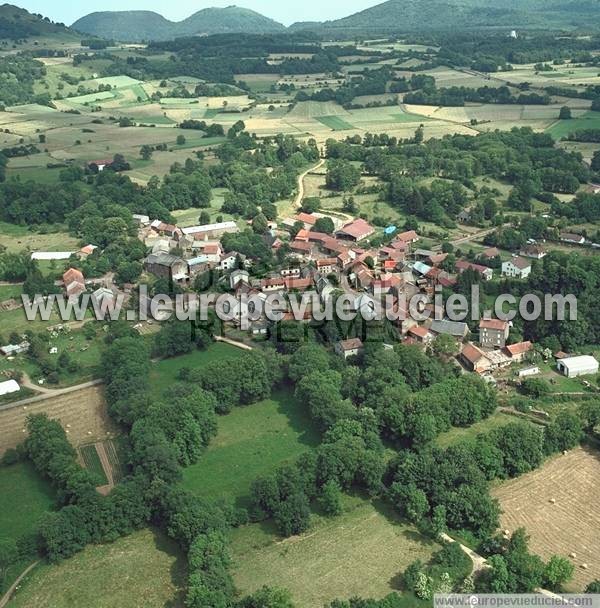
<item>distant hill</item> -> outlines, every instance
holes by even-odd
[[[0,39],[8,39],[15,40],[34,37],[46,37],[54,35],[70,35],[73,33],[63,24],[51,22],[48,18],[41,15],[31,14],[27,10],[8,4],[4,4],[0,6]]]
[[[128,42],[138,42],[144,40],[166,40],[186,36],[241,32],[259,34],[282,32],[286,29],[283,25],[252,10],[231,6],[224,8],[208,8],[200,10],[183,21],[173,22],[166,19],[157,13],[148,11],[96,12],[85,16],[78,20],[71,26],[74,30],[104,38]]]
[[[325,22],[318,26],[311,22],[294,24],[290,29],[303,30],[355,33],[434,30],[505,27],[523,28],[534,27],[570,28],[580,26],[588,26],[600,18],[600,0],[584,0],[577,2],[570,0],[388,0],[383,3],[338,20]]]

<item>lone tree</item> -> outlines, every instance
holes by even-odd
[[[571,109],[567,106],[563,106],[560,110],[559,115],[559,119],[563,120],[564,119],[571,119],[572,117]]]

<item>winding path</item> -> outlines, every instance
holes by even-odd
[[[0,600],[0,608],[4,608],[7,604],[11,598],[14,592],[20,583],[29,573],[34,568],[41,562],[38,560],[27,567],[12,584]]]
[[[304,180],[308,174],[315,171],[324,165],[326,159],[321,159],[316,165],[308,169],[302,173],[298,176],[297,185],[297,194],[294,200],[293,204],[296,208],[301,206],[302,199],[304,198],[304,194],[305,190],[304,185]]]

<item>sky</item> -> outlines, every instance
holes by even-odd
[[[5,0],[32,12],[48,16],[51,20],[69,25],[81,17],[94,11],[149,10],[154,11],[173,21],[182,20],[200,9],[210,7],[225,7],[233,4],[252,9],[286,25],[299,21],[323,21],[343,17],[383,2],[383,0],[300,0],[180,0],[168,4],[161,0],[89,0],[85,2],[75,2],[71,0],[55,0],[51,3],[46,0]]]

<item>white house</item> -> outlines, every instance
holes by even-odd
[[[239,283],[249,284],[249,273],[244,270],[235,270],[229,275],[230,287],[231,289],[235,289]]]
[[[502,275],[505,276],[523,279],[527,278],[531,274],[532,266],[531,262],[521,257],[515,257],[510,260],[502,263]]]
[[[357,356],[363,349],[363,344],[360,338],[351,338],[336,343],[335,347],[335,351],[346,359],[353,356]]]
[[[587,355],[580,356],[568,357],[557,360],[557,368],[559,372],[570,378],[579,376],[597,374],[599,370],[600,364],[593,356]]]

